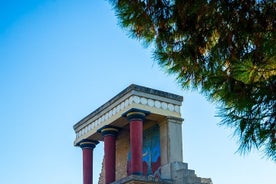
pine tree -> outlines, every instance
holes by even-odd
[[[268,158],[276,161],[276,58],[275,54],[276,48],[276,4],[274,0],[196,0],[192,1],[188,0],[110,0],[119,19],[120,25],[128,31],[130,36],[139,40],[146,46],[151,45],[154,49],[153,54],[156,61],[168,72],[177,75],[177,80],[184,89],[196,89],[210,100],[217,103],[220,110],[218,115],[222,118],[222,124],[227,125],[234,128],[240,144],[239,148],[240,152],[248,152],[253,148],[261,149]]]

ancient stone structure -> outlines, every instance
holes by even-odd
[[[212,184],[211,179],[197,177],[194,170],[190,170],[187,163],[183,163],[182,144],[182,123],[183,119],[181,118],[180,109],[183,100],[182,96],[177,95],[153,89],[136,85],[131,85],[73,126],[76,133],[76,138],[73,144],[82,148],[83,156],[83,184],[92,184],[93,160],[93,151],[100,140],[104,142],[104,157],[101,174],[99,180],[99,184],[149,184],[153,183],[166,184]]]

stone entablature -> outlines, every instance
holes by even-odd
[[[150,111],[152,115],[161,115],[165,117],[172,117],[181,118],[180,108],[184,97],[166,92],[145,87],[132,84],[120,93],[103,105],[74,125],[74,129],[76,133],[76,138],[73,145],[77,145],[81,140],[96,134],[98,129],[106,125],[110,124],[121,117],[123,113],[133,108],[142,109]]]

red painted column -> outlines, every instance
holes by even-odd
[[[95,146],[100,142],[91,140],[85,139],[79,143],[79,145],[82,149],[83,155],[83,184],[93,184],[93,150],[95,147]]]
[[[119,131],[120,130],[116,127],[107,125],[98,130],[98,132],[102,134],[104,137],[104,159],[105,177],[105,183],[108,184],[115,181],[116,177],[115,178],[116,158],[116,137]]]
[[[130,137],[131,165],[130,171],[132,175],[142,175],[143,173],[143,164],[142,157],[143,137],[143,122],[145,118],[145,116],[150,112],[137,109],[132,109],[122,115],[126,117],[127,117],[128,120],[130,124]]]
[[[143,137],[143,121],[141,120],[137,120],[133,119],[135,120],[130,120],[130,137],[131,155],[131,174],[138,175],[142,175],[143,171],[142,153]]]

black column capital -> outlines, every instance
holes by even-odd
[[[129,120],[127,121],[136,120],[141,120],[143,121],[147,115],[151,114],[149,113],[151,112],[135,108],[133,108],[131,109],[126,112],[122,114],[122,116],[127,118]]]
[[[83,149],[85,148],[90,149],[94,149],[99,142],[100,141],[85,139],[84,139],[80,141],[77,145]]]
[[[120,129],[121,128],[119,128],[115,126],[110,125],[106,125],[101,128],[97,130],[97,132],[102,134],[103,136],[107,136],[107,135],[116,137]]]

